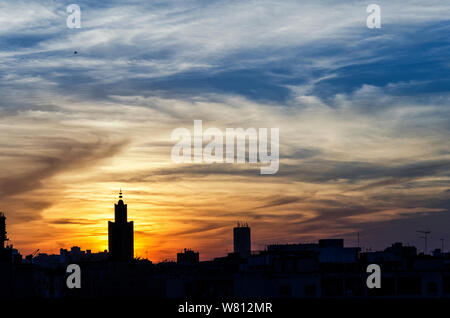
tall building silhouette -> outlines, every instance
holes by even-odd
[[[234,253],[238,253],[242,257],[246,257],[250,256],[251,252],[251,239],[250,228],[247,223],[241,225],[238,221],[238,226],[233,229],[234,241]]]
[[[109,240],[108,244],[109,248],[109,255],[112,260],[124,261],[128,261],[134,259],[134,244],[133,221],[127,222],[127,206],[122,199],[122,193],[120,190],[119,196],[119,200],[117,204],[115,204],[115,222],[108,221],[108,235]]]
[[[184,252],[178,253],[177,254],[177,263],[183,265],[195,265],[199,263],[199,252],[194,252],[193,250],[184,248]]]
[[[0,213],[0,248],[3,249],[5,248],[5,241],[7,241],[8,240],[6,234],[7,234],[6,229],[6,217],[1,211]]]

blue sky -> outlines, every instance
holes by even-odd
[[[63,204],[104,188],[108,196],[118,187],[129,188],[129,195],[140,203],[142,231],[162,240],[185,227],[195,232],[195,226],[186,221],[195,217],[205,236],[227,237],[227,226],[236,219],[245,219],[257,229],[258,248],[272,241],[296,241],[339,236],[352,239],[358,231],[372,246],[381,247],[396,239],[420,245],[415,229],[432,229],[437,247],[441,238],[450,238],[445,224],[449,224],[449,170],[450,5],[442,1],[377,1],[381,8],[381,29],[367,29],[366,1],[168,1],[79,1],[82,29],[66,28],[66,1],[0,1],[0,152],[0,193],[6,200],[14,233],[18,237],[29,227],[38,224],[44,229],[33,237],[51,250],[67,244],[61,233],[66,230],[57,217],[72,217]],[[194,119],[202,119],[206,125],[214,127],[280,127],[281,166],[278,175],[262,179],[252,168],[213,166],[173,166],[170,161],[170,132],[177,127],[191,127]],[[174,193],[185,193],[192,202],[204,200],[192,188],[214,191],[233,197],[251,185],[256,191],[241,197],[242,206],[229,206],[226,215],[214,201],[204,203],[212,209],[206,217],[193,206],[184,206],[174,199],[187,219],[179,219],[179,211],[162,204],[158,210],[145,201],[167,202]],[[214,256],[213,247],[191,234],[182,234],[180,240],[191,239],[194,246]],[[274,222],[286,227],[286,234],[273,234],[268,225]],[[86,208],[85,219],[95,219],[104,215]],[[50,226],[55,233],[54,246],[44,239]],[[144,218],[145,207],[155,210],[150,221]],[[86,230],[92,236],[105,234],[94,227]],[[255,201],[265,201],[264,208],[250,208]],[[106,199],[99,194],[91,199],[101,203]],[[158,224],[166,221],[174,226],[165,229]],[[30,241],[23,239],[17,243],[27,248]],[[130,169],[124,168],[126,162],[133,162]],[[154,194],[155,183],[162,191]]]

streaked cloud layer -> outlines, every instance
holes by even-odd
[[[231,250],[231,228],[239,219],[252,225],[255,250],[271,242],[309,241],[324,237],[346,237],[352,244],[358,231],[365,247],[381,248],[395,239],[419,245],[416,229],[432,230],[432,246],[440,246],[439,238],[449,239],[450,119],[450,20],[450,4],[440,1],[378,1],[382,11],[382,29],[372,30],[365,27],[367,3],[360,1],[231,1],[137,1],[79,2],[82,12],[82,29],[66,28],[66,3],[50,1],[0,1],[0,183],[1,207],[8,215],[9,234],[15,246],[26,252],[39,248],[51,252],[74,243],[94,250],[107,248],[106,221],[112,218],[118,188],[124,188],[130,216],[135,221],[137,255],[157,260],[174,257],[176,251],[187,246],[201,251],[202,259],[220,255]],[[171,163],[171,131],[178,127],[192,128],[194,119],[201,119],[206,127],[280,127],[280,171],[274,176],[260,176],[258,167],[250,165],[179,165]]]

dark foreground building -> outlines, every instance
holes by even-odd
[[[135,259],[129,262],[118,262],[109,260],[100,253],[92,254],[73,249],[55,257],[40,255],[34,258],[32,267],[9,266],[13,271],[15,286],[20,286],[24,282],[33,282],[34,297],[45,298],[112,298],[181,299],[190,298],[223,299],[231,298],[244,299],[312,299],[343,298],[347,299],[370,298],[450,298],[450,255],[446,253],[435,256],[418,254],[410,247],[397,243],[379,252],[358,252],[358,248],[342,246],[342,240],[327,240],[314,244],[273,245],[264,250],[244,258],[235,253],[209,261],[198,262],[198,253],[189,250],[178,255],[178,262],[165,262],[154,264],[146,260]],[[81,289],[67,289],[66,284],[66,266],[74,263],[79,264],[82,270],[81,281]],[[368,264],[377,263],[381,268],[381,289],[369,289],[366,284]],[[31,293],[21,294],[21,289],[16,288],[15,297]]]
[[[134,244],[133,221],[127,222],[127,205],[123,203],[122,196],[122,191],[119,195],[119,200],[117,204],[115,204],[115,222],[108,221],[108,231],[109,237],[108,243],[110,259],[118,261],[128,261],[133,260],[134,256]]]
[[[133,259],[133,222],[127,222],[127,208],[120,194],[119,202],[115,206],[115,222],[109,222],[109,252],[93,253],[89,250],[83,251],[78,247],[73,247],[70,251],[62,248],[59,255],[33,254],[23,258],[12,246],[0,247],[0,299],[64,299],[81,298],[88,299],[109,298],[150,299],[178,299],[193,298],[216,299],[261,299],[340,298],[344,299],[429,298],[450,298],[450,253],[438,250],[431,255],[418,254],[415,247],[396,243],[382,251],[362,253],[360,247],[346,247],[342,239],[327,239],[314,243],[279,244],[267,246],[265,250],[251,253],[250,244],[250,228],[246,225],[232,229],[235,236],[235,252],[210,261],[199,261],[199,253],[187,249],[177,255],[177,262],[162,262],[154,265],[147,259]],[[381,269],[381,289],[368,289],[366,282],[368,277],[367,268],[369,264],[378,264]],[[81,270],[81,288],[69,289],[66,283],[68,277],[67,268],[68,264],[78,264]],[[6,233],[6,226],[1,229]]]

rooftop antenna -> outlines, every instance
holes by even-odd
[[[443,254],[444,252],[444,243],[445,239],[443,238],[440,239],[441,243],[441,250]]]
[[[416,231],[419,233],[424,234],[424,236],[419,237],[424,239],[425,246],[424,253],[425,254],[427,254],[427,243],[428,235],[429,233],[430,235],[431,231]]]

